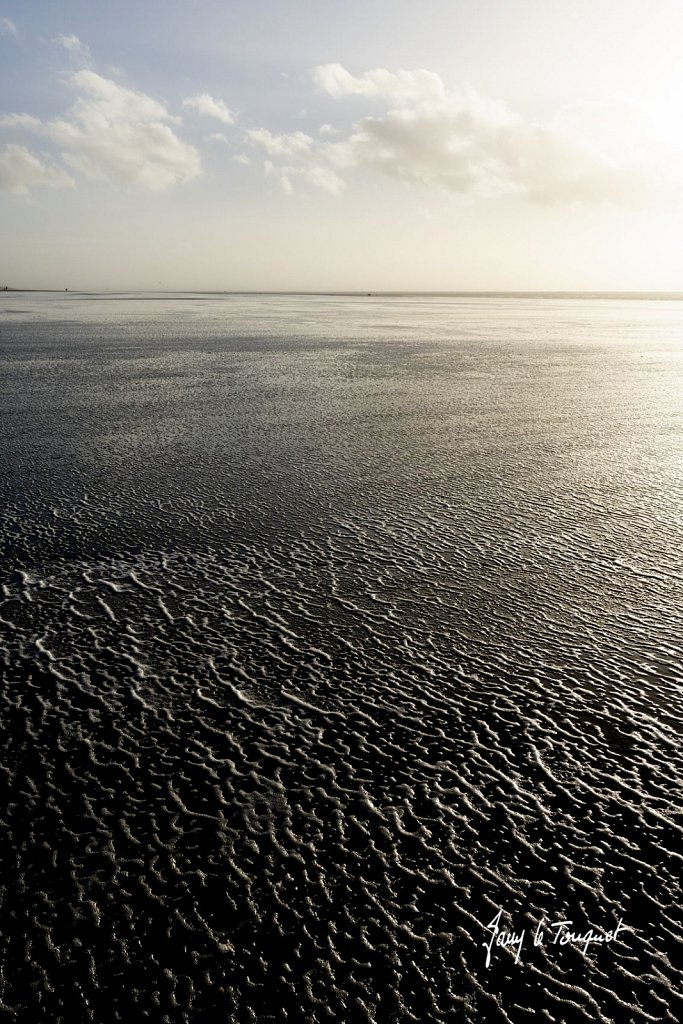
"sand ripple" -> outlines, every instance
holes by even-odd
[[[228,317],[218,304],[187,319],[181,339],[158,317],[139,323],[16,324],[7,355],[15,374],[6,392],[0,590],[3,761],[0,1013],[9,1020],[134,1021],[602,1022],[677,1021],[681,1018],[683,818],[681,811],[681,565],[680,360],[669,311],[586,310],[585,305],[511,307],[388,302],[373,307],[339,299],[308,309],[279,300],[251,309],[245,299]],[[532,944],[541,920],[573,920],[578,931],[627,927],[609,946]],[[486,926],[501,908],[508,926],[528,932],[521,954],[496,948],[486,968]]]

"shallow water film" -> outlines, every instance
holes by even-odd
[[[11,1021],[296,1022],[679,1022],[683,1013],[681,878],[683,865],[681,632],[683,528],[683,302],[611,299],[303,296],[69,296],[10,293],[0,295],[0,524],[1,936],[0,1019]]]

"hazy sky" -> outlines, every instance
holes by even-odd
[[[313,290],[634,289],[683,290],[683,2],[677,0],[201,0],[0,0],[0,284],[21,287]]]

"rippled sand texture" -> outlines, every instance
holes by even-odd
[[[9,296],[0,308],[2,509],[1,576],[2,873],[0,1019],[11,1021],[296,1022],[678,1022],[683,1014],[681,888],[683,857],[681,710],[683,304],[673,302],[215,297],[101,299]],[[608,946],[532,945],[540,919],[573,921],[576,931],[628,927]],[[486,925],[502,907],[501,925],[527,931],[521,953],[496,947],[486,968]]]

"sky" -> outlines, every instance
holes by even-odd
[[[679,0],[308,0],[62,0],[0,0],[0,285],[23,288],[304,291],[641,290],[683,291],[683,3]]]

